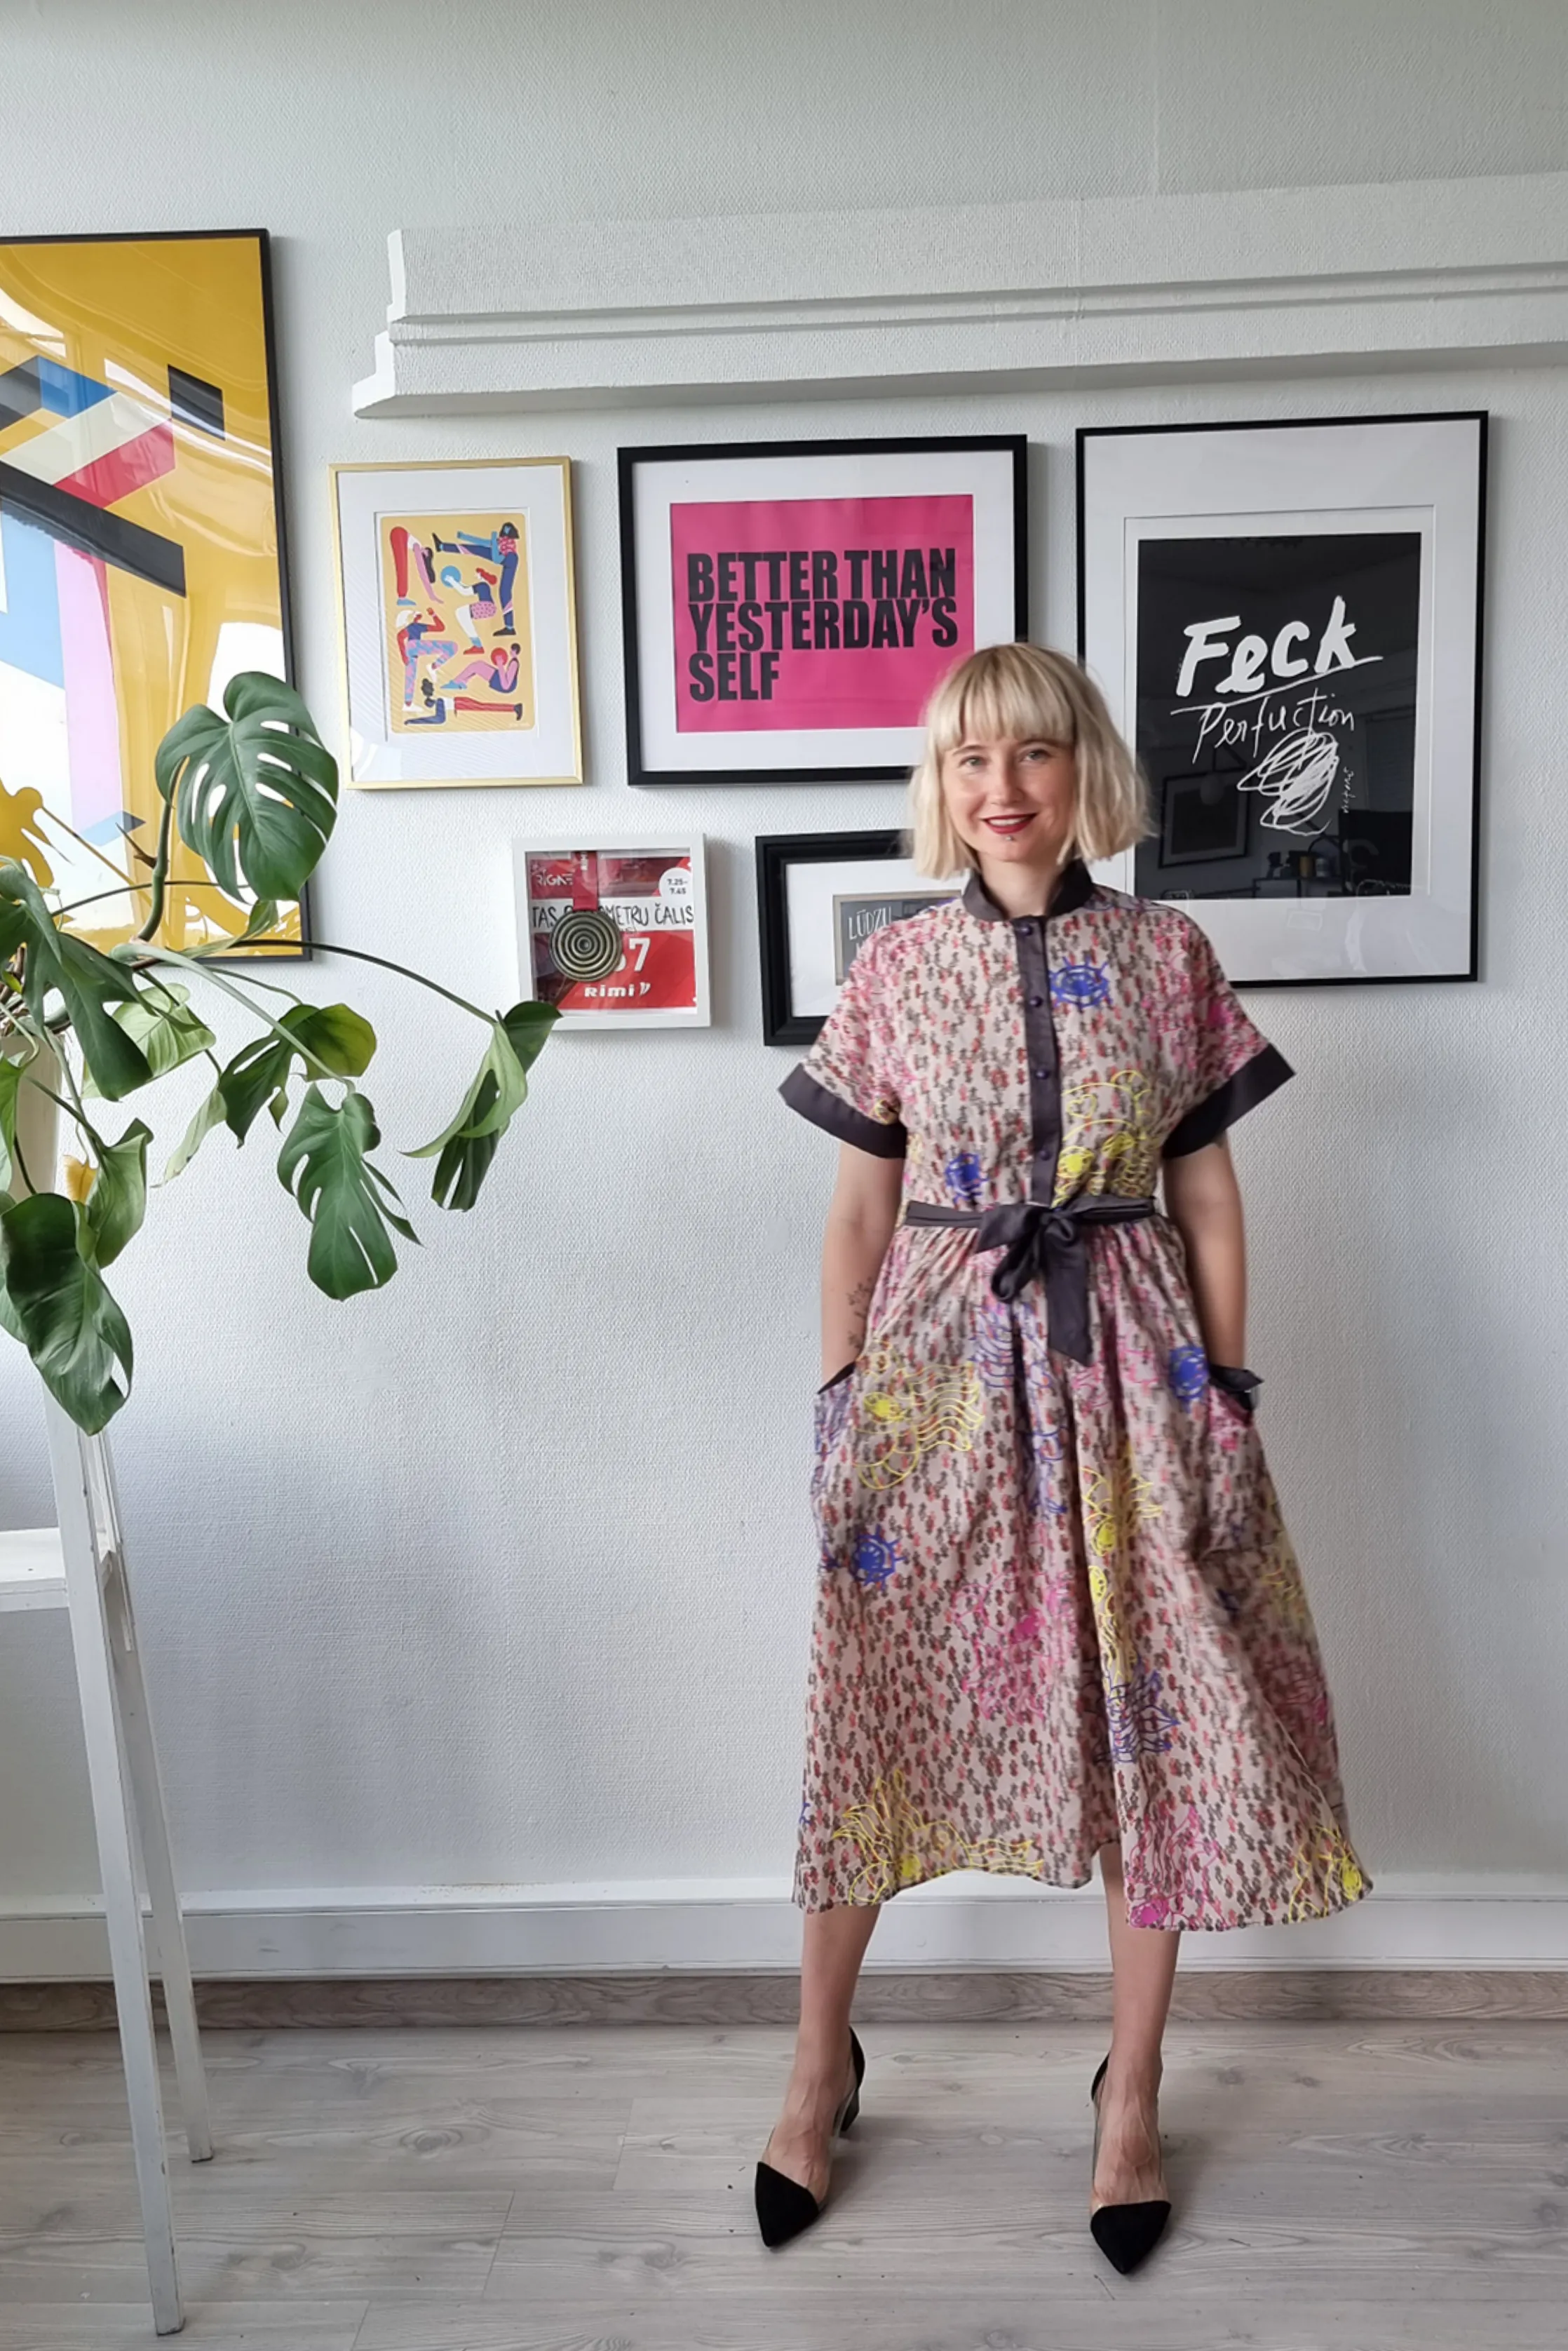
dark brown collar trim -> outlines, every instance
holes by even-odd
[[[1083,860],[1075,856],[1069,861],[1059,877],[1048,911],[1048,917],[1068,913],[1083,904],[1092,894],[1095,884]],[[973,866],[961,893],[963,904],[970,914],[982,920],[1013,920],[986,887],[979,867]]]

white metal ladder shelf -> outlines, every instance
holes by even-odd
[[[183,2327],[149,1972],[162,1977],[184,2129],[193,2161],[208,2160],[213,2153],[207,2096],[183,1923],[172,1866],[162,1785],[134,1624],[114,1471],[107,1436],[86,1437],[47,1393],[44,1397],[58,1527],[0,1534],[0,1610],[65,1609],[68,1614],[78,1687],[155,2329],[163,2335]],[[150,1900],[152,1949],[144,1928],[139,1859]]]

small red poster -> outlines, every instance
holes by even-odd
[[[695,895],[690,851],[645,849],[624,852],[586,850],[528,853],[527,860],[527,896],[535,994],[539,1000],[558,1005],[563,1013],[699,1012]]]

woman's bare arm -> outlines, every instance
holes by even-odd
[[[1205,1351],[1212,1362],[1239,1368],[1245,1364],[1246,1290],[1245,1237],[1241,1196],[1227,1140],[1222,1136],[1211,1144],[1162,1162],[1166,1209],[1182,1234]]]
[[[871,1299],[900,1210],[904,1160],[880,1157],[841,1142],[837,1179],[827,1214],[822,1253],[821,1292],[822,1379],[826,1383],[857,1356],[863,1346]]]

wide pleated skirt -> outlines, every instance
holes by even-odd
[[[1213,1929],[1326,1917],[1370,1893],[1374,1882],[1352,1844],[1331,1698],[1312,1614],[1253,1418],[1207,1374],[1176,1228],[1159,1218],[1096,1231],[1090,1240],[1092,1362],[1082,1366],[1048,1348],[1038,1285],[1005,1304],[988,1288],[998,1252],[976,1253],[961,1230],[899,1226],[884,1260],[858,1360],[816,1396],[810,1496],[819,1544],[793,1898],[805,1910],[873,1903],[951,1870],[977,1869],[1080,1887],[1102,1845],[1119,1839],[1131,1924]]]

